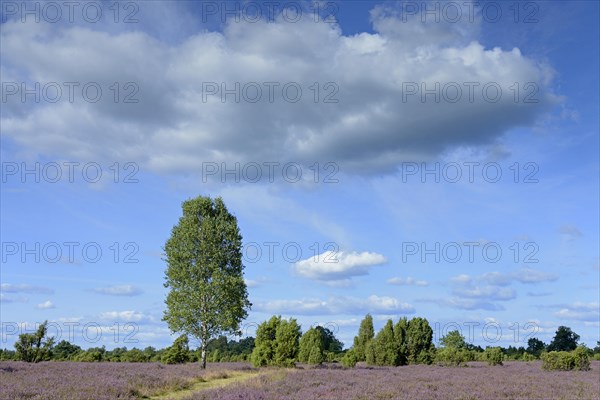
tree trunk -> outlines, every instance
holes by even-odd
[[[206,346],[204,341],[202,342],[201,351],[201,367],[202,369],[206,369]]]

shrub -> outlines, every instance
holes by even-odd
[[[385,366],[393,366],[397,365],[398,357],[398,347],[394,335],[392,320],[388,320],[386,324],[371,342],[374,354],[374,360],[373,357],[367,357],[367,359],[376,365]]]
[[[363,361],[367,360],[367,350],[368,344],[374,337],[374,333],[373,320],[371,315],[367,314],[361,322],[359,329],[358,334],[354,339],[354,350],[358,361]]]
[[[498,365],[503,365],[503,360],[504,356],[501,348],[499,347],[487,347],[484,353],[484,357],[488,364],[489,365],[493,366]]]
[[[527,362],[536,360],[536,357],[533,355],[528,353],[524,353],[521,358],[522,361],[526,361]]]
[[[355,367],[355,366],[357,362],[357,358],[355,353],[354,350],[348,350],[344,355],[342,359],[341,360],[342,365],[345,367],[351,368]]]
[[[176,339],[171,347],[170,347],[164,352],[162,356],[161,361],[166,364],[176,364],[188,362],[190,358],[189,352],[188,339],[187,335],[182,335]]]
[[[313,328],[311,328],[301,336],[299,347],[298,360],[301,362],[312,364],[321,364],[325,360],[324,351],[324,338],[320,330]]]
[[[251,357],[253,365],[257,367],[272,365],[286,367],[293,367],[295,359],[298,355],[299,348],[300,328],[295,319],[286,320],[282,320],[280,316],[273,316],[271,319],[260,324],[257,330],[254,350]]]
[[[435,360],[438,364],[448,366],[459,366],[464,365],[473,358],[469,351],[465,349],[461,349],[452,347],[445,347],[437,350]]]
[[[542,353],[541,358],[543,362],[542,368],[546,370],[560,370],[564,371],[571,370],[580,370],[585,371],[590,369],[590,362],[587,348],[580,346],[571,352],[561,351],[553,351],[546,353]]]

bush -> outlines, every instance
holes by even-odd
[[[546,370],[559,370],[563,371],[574,370],[580,370],[585,371],[590,369],[590,365],[589,356],[587,350],[584,346],[579,346],[573,352],[559,351],[553,351],[546,353],[542,353],[541,358],[543,362],[542,368]]]
[[[273,316],[271,319],[260,324],[257,330],[254,349],[252,353],[251,358],[254,367],[259,367],[271,365],[286,367],[293,367],[299,350],[299,339],[301,335],[300,328],[295,319],[286,320],[282,320],[280,316]]]
[[[163,354],[161,358],[161,361],[166,364],[176,364],[188,362],[190,358],[189,352],[188,339],[187,335],[182,335],[175,340],[172,346],[167,349]]]
[[[102,361],[102,354],[101,352],[97,350],[92,350],[90,349],[86,351],[83,351],[75,355],[74,359],[75,361],[84,362],[98,362]]]
[[[470,362],[473,358],[472,354],[468,350],[451,347],[445,347],[437,350],[435,360],[438,364],[448,366],[458,366],[465,365],[469,360]]]
[[[488,365],[492,366],[499,365],[503,365],[503,360],[504,356],[501,348],[499,347],[487,347],[484,353],[484,357],[488,364]]]
[[[528,353],[524,353],[521,358],[522,361],[526,361],[527,362],[536,360],[536,357],[533,355]]]
[[[298,358],[300,362],[312,364],[321,364],[325,360],[324,351],[324,339],[321,331],[314,328],[312,328],[303,334],[300,340]]]
[[[344,355],[342,359],[341,360],[342,366],[350,368],[354,368],[357,362],[357,358],[355,353],[354,350],[348,350]]]

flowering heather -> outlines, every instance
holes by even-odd
[[[376,400],[381,399],[438,399],[442,400],[455,399],[471,400],[526,399],[600,399],[600,362],[593,362],[591,371],[574,371],[561,372],[542,370],[540,361],[526,363],[522,362],[505,362],[505,366],[488,366],[482,363],[469,363],[469,367],[445,367],[422,365],[413,365],[401,367],[390,367],[343,369],[317,369],[291,370],[278,378],[274,375],[265,375],[240,384],[231,385],[226,388],[207,390],[186,398],[186,400],[230,400],[234,399],[255,400],[285,399],[294,400],[317,399],[321,400],[334,399]]]
[[[165,365],[158,363],[111,363],[45,362],[31,364],[22,362],[4,361],[0,363],[0,400],[34,399],[45,400],[96,400],[135,399],[170,392],[188,387],[203,376],[208,376],[224,371],[251,369],[246,363],[222,363],[209,365],[207,370],[201,370],[198,364]]]

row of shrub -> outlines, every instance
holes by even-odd
[[[576,370],[585,371],[590,370],[590,362],[588,349],[583,346],[579,346],[573,352],[561,351],[553,351],[541,354],[542,364],[542,368],[546,370],[560,370],[564,371],[569,370]]]

